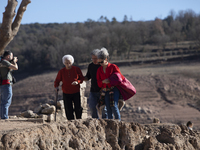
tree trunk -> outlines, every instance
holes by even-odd
[[[0,54],[2,54],[7,45],[11,42],[17,33],[19,29],[23,15],[26,9],[28,4],[31,3],[31,0],[22,0],[21,4],[18,10],[17,15],[16,14],[16,13],[15,10],[18,3],[17,0],[8,0],[8,3],[3,14],[3,19],[2,24],[0,28]],[[15,18],[13,22],[13,20],[14,16]],[[15,16],[16,15],[16,18]]]

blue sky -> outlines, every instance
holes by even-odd
[[[26,12],[25,12],[22,20],[22,24],[37,23],[35,22],[42,23],[62,23],[66,22],[69,23],[84,22],[90,19],[96,21],[102,16],[107,17],[111,21],[114,16],[118,21],[123,21],[124,15],[127,15],[128,19],[132,18],[133,21],[144,21],[153,20],[157,17],[163,19],[168,16],[170,11],[174,10],[177,15],[180,10],[184,10],[192,9],[196,14],[200,14],[200,0],[33,0],[28,6]],[[0,22],[2,22],[3,13],[7,4],[7,0],[0,0]],[[20,4],[22,0],[18,0],[18,7]]]

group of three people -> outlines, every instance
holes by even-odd
[[[101,50],[97,49],[92,51],[91,56],[92,63],[89,64],[87,72],[85,78],[80,69],[80,68],[73,66],[74,58],[70,55],[65,55],[62,59],[65,67],[61,69],[58,73],[54,83],[54,87],[58,90],[59,85],[62,80],[63,101],[64,100],[65,111],[67,119],[70,120],[75,119],[73,114],[75,111],[76,118],[79,119],[81,118],[82,110],[80,96],[80,85],[84,80],[87,81],[91,79],[91,85],[89,99],[89,105],[91,113],[92,118],[98,118],[98,115],[96,107],[103,91],[104,96],[103,97],[105,102],[106,108],[105,112],[105,108],[102,114],[102,118],[113,119],[113,113],[116,119],[121,120],[120,114],[118,106],[118,102],[120,95],[120,91],[116,86],[112,86],[109,79],[112,74],[116,73],[120,74],[122,81],[124,77],[121,73],[117,65],[108,62],[109,54],[106,48],[102,48]],[[74,102],[74,108],[72,107]]]

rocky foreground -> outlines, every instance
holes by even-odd
[[[12,130],[4,132],[0,132],[0,150],[9,149],[13,149],[28,150],[32,149],[37,150],[37,149],[50,150],[58,149],[73,150],[80,150],[84,149],[89,150],[156,150],[200,150],[200,133],[196,131],[190,131],[183,125],[179,126],[174,124],[167,124],[155,123],[143,125],[136,123],[131,123],[121,122],[116,120],[100,119],[100,120],[88,118],[80,120],[66,121],[42,124],[37,126],[24,129]]]

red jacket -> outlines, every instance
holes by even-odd
[[[120,70],[117,65],[109,63],[108,64],[108,65],[106,69],[106,73],[104,73],[103,68],[102,66],[99,67],[97,71],[97,77],[96,75],[97,79],[97,82],[99,87],[102,88],[106,88],[106,87],[110,88],[112,86],[110,83],[106,84],[101,82],[105,79],[108,79],[113,73],[118,72],[121,76],[121,77],[123,81],[124,77],[121,73]]]
[[[58,73],[56,78],[54,82],[54,87],[58,87],[61,80],[62,82],[62,89],[63,93],[68,94],[73,94],[79,92],[80,92],[80,82],[81,83],[83,82],[84,78],[80,69],[81,68],[75,67],[77,66],[72,66],[72,68],[68,70],[65,67],[61,69]],[[77,85],[71,85],[73,81],[77,81],[79,84]]]

